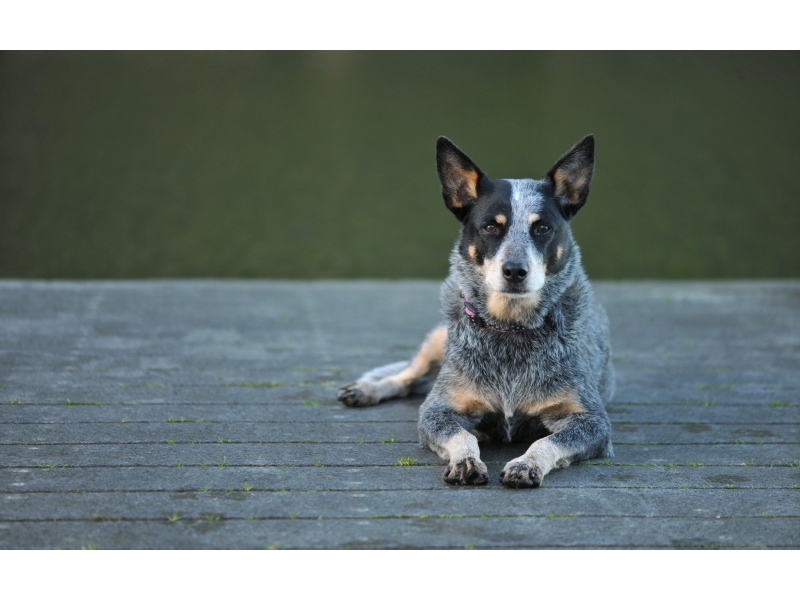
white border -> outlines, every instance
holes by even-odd
[[[176,0],[27,0],[23,2],[0,0],[0,49],[36,50],[119,49],[319,49],[471,49],[475,50],[598,49],[644,50],[649,49],[797,49],[796,18],[790,12],[790,3],[766,0],[756,3],[736,3],[704,0],[657,2],[554,0],[548,1],[494,0],[374,2],[350,0],[327,1],[293,0],[289,2],[238,0],[219,2]]]
[[[216,599],[234,597],[380,599],[518,597],[632,600],[688,598],[723,598],[727,600],[791,596],[791,589],[796,589],[795,571],[799,551],[509,551],[453,551],[93,551],[89,552],[19,551],[0,552],[4,567],[3,588],[13,597],[48,598],[165,598]]]

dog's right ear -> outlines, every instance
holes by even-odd
[[[437,169],[443,196],[447,208],[451,210],[460,221],[464,220],[469,210],[477,198],[479,185],[481,181],[485,176],[470,158],[446,137],[440,136],[437,141]]]

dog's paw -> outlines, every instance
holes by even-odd
[[[486,485],[488,481],[488,472],[487,468],[483,462],[476,458],[466,458],[455,462],[451,462],[447,467],[444,472],[443,478],[446,483],[453,485]]]
[[[540,469],[535,465],[526,460],[516,459],[507,463],[500,475],[500,481],[504,486],[512,488],[535,488],[540,486],[543,476]]]
[[[372,396],[369,384],[357,381],[342,387],[338,393],[338,401],[349,407],[361,407],[370,406],[380,402]]]

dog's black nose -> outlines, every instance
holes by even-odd
[[[527,275],[527,271],[524,264],[517,262],[506,262],[503,266],[503,275],[506,280],[512,283],[519,283],[523,281]]]

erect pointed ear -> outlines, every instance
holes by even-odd
[[[478,197],[478,190],[480,182],[485,176],[470,158],[446,137],[440,136],[437,141],[437,170],[442,189],[442,194],[446,205],[456,216],[460,221],[464,220],[470,208]]]
[[[594,168],[594,137],[590,134],[585,137],[555,163],[546,176],[554,186],[555,194],[568,218],[572,218],[584,204],[588,196]]]

